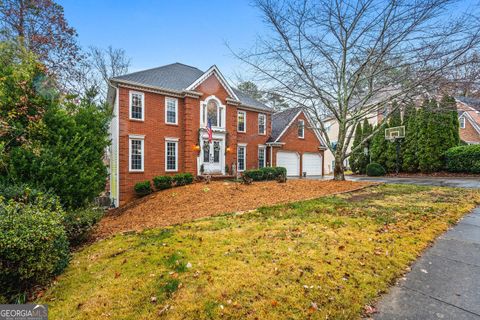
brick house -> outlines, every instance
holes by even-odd
[[[480,99],[469,98],[465,97],[456,97],[457,105],[457,109],[459,117],[459,131],[461,140],[469,144],[480,144]]]
[[[276,113],[269,107],[237,89],[231,87],[215,65],[204,72],[194,67],[177,63],[112,78],[107,98],[115,110],[110,128],[112,141],[110,151],[110,195],[116,207],[134,198],[134,184],[140,181],[151,180],[154,176],[187,172],[197,175],[206,174],[226,176],[249,169],[267,166],[285,166],[289,176],[312,175],[322,175],[324,145],[317,130],[313,127],[307,114],[299,108]],[[207,123],[211,124],[212,136],[209,142]]]

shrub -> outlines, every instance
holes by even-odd
[[[373,163],[368,164],[366,168],[366,172],[368,176],[381,176],[385,175],[386,171],[385,170],[380,164],[372,162]]]
[[[243,176],[251,179],[254,181],[260,181],[265,179],[264,172],[260,169],[250,169],[252,170],[247,170],[243,172]]]
[[[170,176],[158,176],[153,178],[153,182],[156,189],[157,190],[164,190],[172,187],[172,177]]]
[[[99,208],[87,207],[88,208],[79,209],[66,212],[63,223],[68,238],[71,246],[77,246],[81,244],[86,241],[90,233],[93,229],[96,223],[102,218],[103,214],[103,210]]]
[[[55,209],[51,210],[51,199],[40,199],[35,203],[23,203],[12,201],[0,202],[0,294],[12,301],[34,285],[44,285],[54,276],[59,274],[67,266],[69,258],[69,250],[67,238],[63,225],[64,213],[57,201]]]
[[[286,176],[286,168],[282,167],[262,167],[264,168],[247,170],[243,172],[243,176],[250,178],[254,181],[270,180],[274,180],[278,178],[276,177],[282,176]]]
[[[276,172],[275,178],[277,178],[279,176],[285,176],[286,178],[287,174],[287,171],[285,167],[274,167]]]
[[[152,191],[151,184],[149,180],[144,180],[146,181],[139,182],[135,184],[134,189],[137,195],[140,196],[145,196],[151,193],[152,193]]]
[[[464,145],[451,148],[445,152],[445,167],[447,171],[453,172],[476,173],[480,173],[480,145]]]
[[[174,182],[176,186],[181,186],[193,183],[194,178],[192,174],[190,173],[178,173],[180,174],[176,174],[173,178],[173,182]]]
[[[276,167],[264,167],[260,169],[263,173],[265,181],[266,180],[274,180],[277,175],[277,171]]]

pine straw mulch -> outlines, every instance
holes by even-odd
[[[115,209],[102,219],[93,235],[93,240],[105,238],[116,233],[135,231],[181,223],[204,217],[227,213],[251,210],[263,206],[285,203],[313,198],[360,189],[373,184],[369,182],[302,180],[290,180],[285,183],[279,183],[275,181],[257,182],[250,185],[244,185],[239,183],[215,181],[209,184],[199,183],[158,192],[130,204],[122,208]]]

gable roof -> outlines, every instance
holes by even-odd
[[[211,67],[205,72],[195,67],[179,63],[174,63],[168,65],[136,72],[112,78],[112,82],[124,83],[133,85],[153,87],[167,91],[178,93],[186,92],[194,90],[197,86],[211,75],[215,75],[234,101],[247,108],[259,110],[267,112],[272,112],[273,110],[263,103],[251,97],[247,94],[237,89],[232,88],[215,65]]]
[[[298,107],[299,108],[293,108],[283,111],[272,114],[272,129],[271,133],[270,142],[276,142],[294,119],[302,112],[302,108]]]

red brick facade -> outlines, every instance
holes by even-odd
[[[199,163],[203,153],[199,149],[199,131],[204,140],[206,132],[201,126],[201,111],[202,102],[209,98],[214,97],[219,100],[225,111],[225,129],[218,133],[224,135],[224,163],[231,172],[232,165],[237,165],[237,147],[239,143],[246,146],[246,169],[258,168],[258,145],[263,145],[267,148],[265,165],[270,165],[270,149],[267,144],[271,131],[271,112],[260,110],[245,106],[234,100],[216,76],[212,74],[195,88],[193,92],[185,94],[172,93],[121,83],[117,85],[117,107],[118,119],[114,119],[118,124],[118,179],[118,205],[124,204],[135,197],[134,186],[139,181],[150,180],[157,175],[172,174],[187,172],[196,175],[200,173]],[[305,138],[300,140],[297,136],[296,126],[288,129],[280,140],[286,144],[273,148],[274,165],[276,150],[293,150],[300,153],[307,152],[319,152],[320,141],[310,127],[303,113],[298,117],[305,120]],[[143,168],[142,172],[131,172],[129,160],[130,137],[143,137]],[[178,170],[174,172],[166,172],[166,147],[165,138],[172,138],[178,140],[177,165]],[[130,119],[130,92],[140,92],[144,94],[144,116],[142,121]],[[177,98],[178,124],[174,125],[166,123],[165,118],[166,97]],[[237,113],[240,109],[246,112],[246,133],[237,131]],[[259,134],[258,122],[259,114],[264,114],[266,118],[266,134]]]
[[[459,119],[461,121],[463,121],[461,118],[464,118],[464,125],[465,124],[464,128],[459,127],[460,139],[463,141],[469,143],[476,144],[480,143],[480,131],[479,133],[480,125],[480,114],[473,108],[461,102],[457,102],[457,108],[461,113]]]

